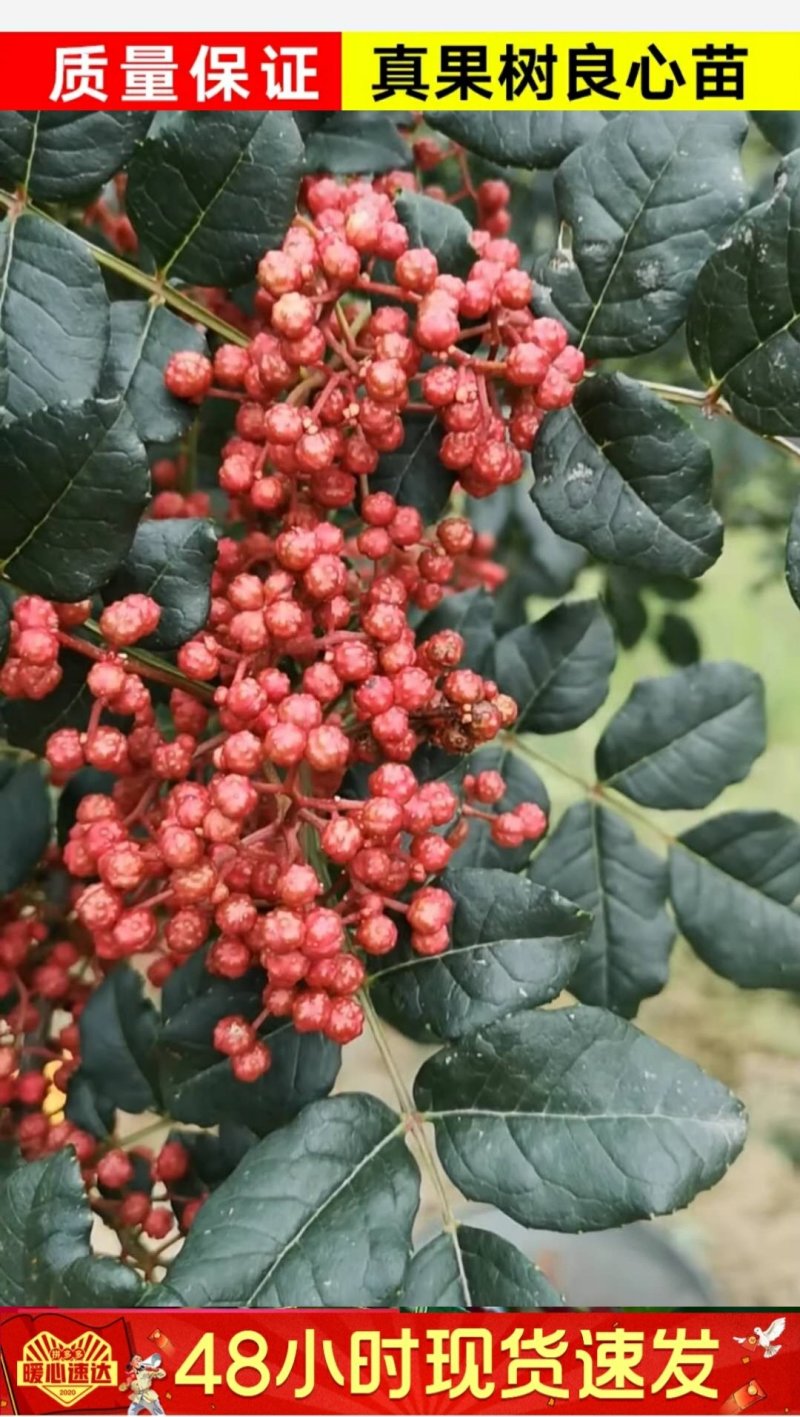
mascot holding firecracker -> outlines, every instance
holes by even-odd
[[[152,1414],[152,1417],[164,1417],[164,1410],[152,1384],[166,1376],[165,1371],[161,1365],[162,1359],[160,1353],[155,1353],[144,1359],[138,1354],[133,1356],[128,1366],[124,1382],[120,1384],[120,1391],[130,1390],[131,1398],[127,1417],[138,1417],[138,1414]]]

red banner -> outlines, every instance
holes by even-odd
[[[439,1312],[288,1310],[199,1311],[170,1309],[117,1311],[6,1310],[0,1322],[0,1409],[3,1413],[188,1414],[398,1413],[561,1412],[738,1413],[757,1406],[761,1414],[800,1413],[800,1314],[769,1312]]]
[[[96,110],[134,109],[275,110],[309,109],[336,110],[341,107],[341,36],[337,33],[182,33],[121,33],[75,32],[63,33],[4,33],[0,49],[3,100],[7,109]]]

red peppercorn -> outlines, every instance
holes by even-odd
[[[105,1154],[98,1163],[97,1170],[98,1181],[110,1189],[119,1189],[128,1184],[134,1175],[134,1169],[127,1152],[120,1149],[113,1149]]]
[[[169,392],[177,397],[185,399],[198,399],[203,397],[211,386],[213,375],[213,367],[209,359],[191,350],[171,355],[164,372],[164,382]]]

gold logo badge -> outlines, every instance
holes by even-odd
[[[42,1389],[61,1406],[70,1407],[98,1387],[118,1385],[118,1364],[113,1358],[110,1342],[88,1330],[69,1344],[45,1330],[26,1342],[17,1365],[17,1383],[19,1387],[37,1387]]]

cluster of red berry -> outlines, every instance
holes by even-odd
[[[557,320],[532,315],[533,280],[520,267],[520,251],[514,242],[478,230],[472,235],[477,257],[465,279],[440,271],[436,256],[425,247],[412,248],[389,195],[366,182],[340,183],[329,177],[306,184],[307,213],[291,226],[280,249],[267,252],[259,265],[256,304],[262,326],[245,348],[230,344],[217,349],[213,361],[189,352],[173,356],[166,370],[166,385],[177,397],[202,399],[211,390],[237,398],[236,439],[221,470],[220,485],[255,511],[274,513],[288,506],[298,481],[308,485],[315,505],[331,509],[352,505],[359,477],[363,484],[378,468],[380,455],[397,451],[405,441],[404,410],[435,412],[446,429],[439,456],[470,494],[481,498],[522,475],[522,451],[530,449],[545,412],[570,404],[585,361]],[[461,344],[479,339],[488,347],[487,358],[466,352]],[[363,297],[393,301],[373,311]],[[386,281],[378,263],[389,263]]]
[[[297,1031],[318,1030],[342,1044],[362,1031],[362,1010],[354,996],[364,980],[363,956],[387,953],[398,941],[397,917],[406,920],[410,946],[420,954],[437,954],[448,947],[452,898],[432,882],[466,838],[471,819],[487,818],[493,838],[504,847],[539,838],[547,824],[539,806],[528,804],[494,815],[486,810],[504,796],[504,780],[494,771],[466,777],[459,793],[444,780],[421,784],[408,762],[426,740],[459,755],[491,740],[515,719],[515,705],[493,682],[459,664],[465,643],[455,631],[442,630],[419,645],[408,617],[411,587],[430,585],[416,568],[427,554],[450,563],[444,544],[469,549],[471,530],[461,518],[448,518],[437,528],[435,548],[420,542],[405,578],[364,555],[360,532],[352,540],[308,504],[300,501],[272,536],[262,530],[221,542],[208,629],[177,653],[187,686],[170,692],[171,735],[158,726],[148,683],[124,650],[156,628],[160,607],[148,597],[132,595],[107,607],[99,621],[106,643],[86,677],[95,704],[86,732],[65,728],[50,735],[46,755],[58,783],[88,763],[119,778],[112,795],[90,794],[82,798],[62,858],[73,878],[89,882],[74,898],[77,916],[104,961],[149,952],[151,982],[161,985],[173,967],[210,940],[205,966],[214,974],[237,979],[258,963],[266,972],[262,1015],[253,1023],[223,1019],[214,1038],[240,1080],[255,1080],[270,1064],[269,1050],[255,1032],[266,1016],[290,1016]],[[363,798],[340,794],[347,769],[360,762],[371,766]],[[394,522],[407,520],[388,494],[374,494]],[[134,720],[129,731],[102,721],[105,711]]]
[[[166,1141],[157,1154],[139,1145],[126,1150],[114,1144],[102,1143],[62,1114],[63,1097],[80,1062],[79,1020],[92,991],[102,977],[85,939],[72,927],[73,939],[58,935],[65,924],[48,904],[32,904],[20,894],[4,901],[0,923],[0,999],[9,1001],[0,1031],[0,1142],[13,1142],[28,1161],[37,1160],[70,1144],[74,1149],[95,1208],[119,1232],[124,1251],[138,1231],[152,1239],[164,1239],[175,1230],[176,1219],[184,1232],[189,1228],[204,1198],[202,1194],[182,1195],[177,1184],[188,1175],[191,1157],[180,1141]]]
[[[133,648],[157,627],[161,609],[149,596],[133,594],[106,607],[91,638],[81,631],[91,605],[59,606],[25,595],[13,607],[10,653],[0,684],[9,697],[41,697],[58,683],[61,645],[93,659],[86,681],[94,702],[87,730],[63,728],[50,735],[46,753],[57,785],[88,764],[116,776],[113,792],[83,796],[62,857],[73,884],[75,926],[101,971],[110,961],[141,954],[154,986],[203,945],[210,973],[236,979],[259,964],[266,973],[261,1014],[252,1021],[234,1015],[219,1021],[213,1039],[241,1081],[257,1080],[271,1064],[261,1025],[275,1015],[343,1044],[361,1032],[365,958],[393,950],[401,934],[419,955],[447,949],[453,899],[436,881],[478,818],[505,848],[540,838],[547,823],[536,803],[500,810],[506,784],[496,771],[421,782],[412,761],[424,743],[461,756],[491,741],[515,721],[516,705],[493,681],[463,665],[465,641],[452,629],[418,640],[415,615],[438,605],[448,591],[489,578],[485,546],[462,516],[450,516],[428,531],[418,511],[369,486],[382,455],[402,447],[406,411],[435,410],[445,427],[440,456],[468,492],[481,496],[516,478],[544,411],[567,404],[584,363],[559,324],[531,314],[532,284],[502,231],[506,184],[486,182],[476,195],[486,230],[475,233],[476,259],[465,281],[440,271],[432,251],[411,248],[384,179],[374,184],[320,178],[305,184],[304,207],[281,246],[259,262],[255,329],[246,347],[224,343],[211,360],[191,352],[172,356],[164,374],[168,390],[182,398],[229,397],[237,402],[235,430],[222,452],[219,482],[240,535],[220,540],[207,625],[159,670]],[[155,515],[185,515],[201,510],[179,492],[180,464],[164,458],[157,465]],[[171,682],[168,717],[154,708],[150,679]],[[359,764],[368,770],[358,797],[347,784]],[[461,349],[471,339],[489,347],[486,359]],[[69,964],[54,960],[69,985]]]
[[[130,1147],[113,1147],[105,1151],[85,1180],[95,1183],[99,1194],[95,1201],[96,1208],[120,1235],[123,1249],[131,1247],[131,1236],[139,1232],[153,1240],[165,1240],[174,1234],[176,1221],[184,1234],[189,1230],[205,1200],[205,1195],[186,1195],[180,1188],[190,1170],[191,1158],[189,1151],[179,1140],[167,1140],[155,1154],[150,1148],[137,1145]]]
[[[61,681],[63,671],[58,661],[60,648],[59,633],[84,622],[91,612],[91,601],[85,601],[72,604],[56,604],[38,596],[23,596],[13,603],[9,624],[9,637],[7,657],[0,671],[0,693],[11,699],[39,700],[52,693]]]

